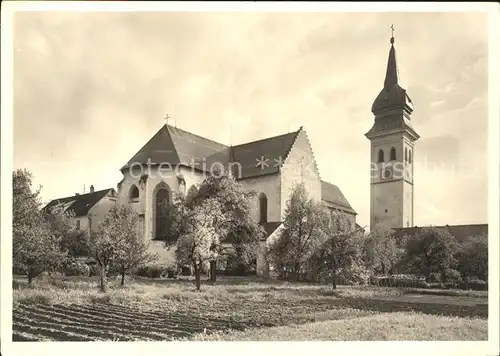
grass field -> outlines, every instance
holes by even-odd
[[[15,280],[13,295],[13,341],[60,340],[90,341],[95,340],[129,341],[134,340],[382,340],[487,340],[487,292],[424,291],[392,288],[362,287],[341,287],[334,291],[330,287],[262,280],[257,278],[239,278],[221,277],[215,285],[203,284],[201,292],[196,292],[192,281],[182,280],[173,281],[133,280],[123,287],[113,280],[109,293],[103,294],[97,290],[97,280],[87,278],[55,278],[40,280],[31,288],[22,280]]]

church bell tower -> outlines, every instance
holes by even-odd
[[[390,47],[384,86],[373,103],[371,112],[375,115],[373,126],[365,135],[371,141],[370,224],[370,228],[380,224],[390,228],[414,227],[414,182],[413,178],[414,164],[414,146],[419,137],[411,124],[411,115],[414,109],[413,104],[406,91],[398,83],[398,75],[394,42],[394,36],[390,38],[391,47]]]

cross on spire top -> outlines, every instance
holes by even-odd
[[[168,121],[170,118],[169,114],[167,113],[165,117],[166,124],[168,124]]]

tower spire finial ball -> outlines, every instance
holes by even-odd
[[[394,44],[394,27],[392,23],[390,27],[391,29],[391,34],[390,43],[393,44]]]

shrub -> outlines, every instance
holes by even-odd
[[[488,282],[480,280],[474,279],[476,280],[467,280],[463,282],[459,283],[459,285],[458,285],[460,289],[468,290],[483,291],[488,291]]]
[[[169,273],[172,274],[173,268],[174,267],[165,267],[157,265],[144,265],[135,270],[135,275],[137,276],[151,278],[162,278],[167,277]]]
[[[431,283],[439,283],[441,280],[441,273],[437,272],[433,272],[431,273],[430,273],[427,279],[428,282]]]
[[[455,284],[461,281],[462,279],[460,272],[454,269],[448,269],[450,270],[446,270],[445,276],[447,284],[451,283],[455,283]]]
[[[90,271],[90,269],[88,265],[84,263],[80,262],[71,262],[66,264],[65,264],[62,271],[64,275],[69,276],[88,276]]]
[[[243,276],[254,275],[256,274],[256,270],[253,266],[241,263],[236,263],[232,264],[228,264],[225,269],[223,273],[226,275],[231,276]]]
[[[388,287],[416,288],[425,288],[429,285],[425,282],[425,279],[414,275],[394,275],[392,276],[370,276],[369,283],[373,285]]]
[[[178,269],[177,265],[171,265],[166,268],[163,277],[174,279],[175,279],[178,277],[179,273],[179,267]]]
[[[191,276],[193,274],[192,267],[187,265],[184,265],[180,267],[179,270],[180,275],[185,276]]]

